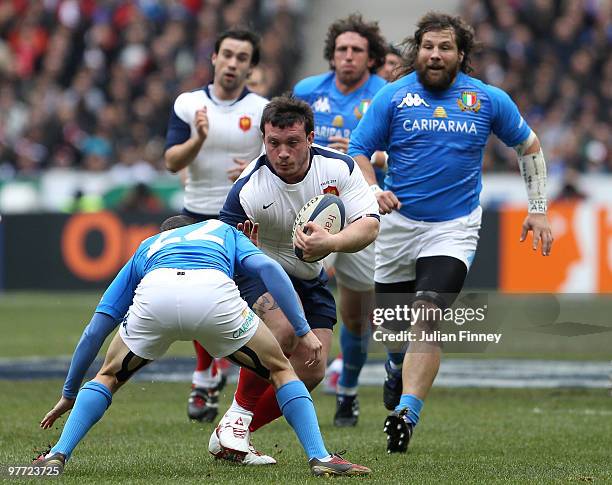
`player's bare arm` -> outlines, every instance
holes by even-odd
[[[235,158],[234,159],[235,166],[227,170],[228,178],[230,181],[235,182],[250,162],[247,160]]]
[[[550,255],[553,242],[552,230],[546,214],[547,207],[546,196],[546,165],[539,140],[532,131],[527,140],[515,148],[518,154],[519,167],[526,186],[528,197],[528,213],[522,225],[520,241],[525,241],[529,230],[533,233],[532,249],[536,251],[541,242],[541,255],[546,256]]]
[[[313,222],[309,222],[303,226],[306,232],[300,231],[296,231],[296,247],[300,248],[303,252],[305,259],[314,259],[325,256],[333,252],[343,252],[350,253],[360,251],[374,241],[378,234],[379,226],[379,221],[372,217],[362,217],[348,226],[337,234],[333,235],[329,234],[325,229]]]
[[[164,156],[166,167],[171,173],[176,173],[188,166],[196,157],[208,135],[209,123],[206,106],[196,111],[195,119],[196,135],[181,144],[170,147],[165,153]]]
[[[400,202],[393,192],[384,190],[378,186],[374,170],[371,164],[370,159],[363,155],[357,155],[353,157],[361,169],[366,181],[373,191],[379,205],[379,210],[380,214],[388,214],[402,206]]]

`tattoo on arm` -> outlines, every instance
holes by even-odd
[[[273,298],[269,298],[264,293],[257,301],[253,306],[253,311],[261,318],[268,311],[274,310],[279,308],[278,304],[277,304]]]

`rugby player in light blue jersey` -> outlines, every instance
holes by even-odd
[[[185,191],[183,214],[191,216],[195,222],[217,218],[232,184],[250,161],[261,153],[263,145],[259,124],[267,99],[249,91],[246,87],[247,80],[260,60],[260,40],[257,34],[249,30],[233,29],[220,33],[215,40],[211,61],[214,68],[212,83],[199,89],[182,93],[175,99],[169,120],[164,157],[167,170],[184,175]],[[219,391],[224,387],[225,380],[216,363],[198,342],[194,341],[196,356],[196,366],[192,378],[192,388],[188,402],[187,411],[189,419],[212,423],[217,416]],[[245,461],[251,463],[271,460],[267,456],[250,454]]]
[[[380,211],[384,215],[376,245],[376,293],[415,293],[415,308],[447,308],[460,291],[475,253],[481,220],[479,200],[483,151],[490,132],[517,151],[520,170],[525,182],[528,196],[528,214],[522,226],[521,241],[532,231],[534,251],[541,242],[541,254],[549,256],[553,240],[546,214],[546,165],[538,139],[522,117],[512,99],[502,90],[470,77],[470,54],[474,45],[473,29],[460,18],[438,13],[428,13],[419,22],[414,37],[408,41],[409,48],[402,77],[380,90],[351,138],[349,152],[360,165],[368,182],[374,184],[375,178],[369,163],[370,156],[375,150],[384,149],[389,154],[388,169],[383,188],[375,187]],[[425,399],[439,368],[441,352],[440,343],[410,342],[409,352],[391,352],[386,366],[387,376],[384,387],[384,405],[393,412],[385,421],[388,452],[405,452]],[[437,322],[420,319],[413,323],[413,334],[433,333]]]
[[[162,225],[162,229],[174,227],[143,241],[135,253],[120,271],[104,294],[76,349],[61,400],[41,421],[41,427],[48,429],[59,416],[72,408],[59,440],[46,455],[42,455],[33,463],[37,466],[57,468],[60,473],[75,448],[111,404],[113,395],[138,369],[163,355],[173,341],[198,339],[213,357],[227,357],[239,365],[249,368],[274,385],[279,406],[306,451],[312,473],[316,475],[363,475],[371,472],[368,468],[353,464],[327,452],[323,443],[311,397],[303,383],[299,380],[272,334],[241,298],[232,278],[237,269],[262,280],[292,325],[296,334],[307,350],[307,365],[318,365],[321,357],[322,344],[310,329],[288,276],[278,263],[262,253],[243,233],[216,219],[180,227],[192,218],[175,215]],[[120,328],[109,346],[103,366],[92,381],[87,382],[77,394],[76,390],[105,338],[121,322]],[[249,451],[247,444],[244,449],[221,450],[225,453],[244,456]]]
[[[330,71],[304,79],[294,86],[294,95],[310,104],[315,116],[315,143],[346,153],[351,134],[362,118],[375,94],[386,84],[386,80],[373,73],[384,64],[387,46],[382,36],[377,22],[365,22],[361,15],[353,14],[346,18],[337,20],[329,26],[325,43],[324,55],[330,66]],[[374,243],[357,253],[339,253],[326,259],[327,267],[334,266],[340,301],[340,313],[343,325],[341,329],[340,342],[343,359],[337,358],[328,369],[327,388],[336,393],[337,401],[334,422],[335,426],[353,426],[357,424],[359,409],[357,397],[359,375],[367,357],[367,343],[369,320],[374,300]],[[338,192],[338,184],[332,181],[326,190],[341,196]],[[336,373],[336,366],[341,370],[336,387],[329,375]]]

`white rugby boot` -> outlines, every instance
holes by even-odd
[[[215,458],[228,460],[246,465],[255,466],[276,464],[276,460],[272,457],[264,454],[256,450],[254,446],[250,443],[250,436],[249,427],[252,417],[248,415],[228,411],[223,417],[220,422],[211,435],[209,442],[209,451]]]

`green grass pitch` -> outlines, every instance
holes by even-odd
[[[360,481],[379,484],[422,483],[553,483],[612,482],[611,438],[612,434],[612,400],[605,390],[433,389],[407,455],[386,455],[382,424],[386,413],[381,404],[381,389],[368,387],[360,391],[361,413],[359,426],[352,429],[336,429],[331,424],[335,405],[333,397],[317,392],[313,394],[325,441],[330,451],[347,449],[347,458],[371,467],[374,474]],[[77,448],[60,483],[249,483],[313,483],[322,481],[310,476],[303,451],[288,425],[281,419],[253,435],[256,447],[277,457],[278,465],[264,468],[249,468],[213,460],[207,452],[208,439],[214,425],[189,422],[186,417],[187,383],[132,382],[119,392],[106,415]],[[0,358],[70,355],[99,297],[95,294],[6,294],[0,297]],[[34,381],[0,381],[0,466],[27,464],[37,451],[58,439],[63,421],[45,432],[38,427],[38,422],[59,397],[62,382],[58,380]],[[172,349],[173,355],[191,355],[191,344],[182,343]],[[221,403],[222,411],[230,403],[233,386],[224,391]]]
[[[612,466],[609,453],[612,422],[610,399],[604,391],[433,389],[407,455],[386,455],[385,437],[381,430],[385,412],[380,403],[380,389],[366,388],[361,391],[362,415],[357,428],[338,430],[331,425],[334,407],[333,397],[315,393],[315,402],[326,444],[330,450],[347,449],[347,458],[372,467],[373,475],[364,479],[371,483],[534,483],[601,482],[612,481]],[[277,457],[278,465],[260,468],[244,467],[214,460],[207,452],[207,442],[214,425],[189,422],[186,417],[187,384],[133,382],[120,391],[104,417],[77,448],[62,477],[62,483],[195,483],[196,479],[209,483],[313,483],[301,447],[287,424],[281,419],[253,434],[254,444]],[[0,382],[2,427],[0,433],[0,464],[23,464],[40,449],[58,438],[61,426],[43,432],[36,423],[54,403],[61,386],[61,381]],[[223,410],[230,402],[233,389],[227,388],[220,405]]]

